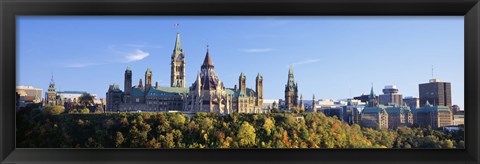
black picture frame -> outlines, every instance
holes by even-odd
[[[246,163],[346,163],[479,163],[480,152],[479,131],[479,86],[480,25],[480,5],[477,0],[274,0],[126,0],[109,0],[103,1],[78,0],[0,0],[0,36],[1,40],[0,71],[0,163]],[[465,149],[422,149],[418,150],[388,149],[246,149],[209,149],[205,150],[195,149],[163,149],[157,150],[149,149],[15,149],[15,106],[16,48],[15,17],[21,15],[287,15],[291,16],[320,15],[423,15],[451,15],[464,16],[465,24],[465,124],[466,128]]]

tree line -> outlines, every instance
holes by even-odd
[[[214,113],[197,113],[190,117],[180,113],[166,113],[162,112],[154,113],[70,113],[63,111],[61,106],[51,106],[41,110],[34,108],[23,108],[18,111],[16,116],[17,126],[17,147],[28,148],[464,148],[464,129],[448,132],[437,129],[416,127],[401,127],[394,130],[388,129],[379,129],[363,128],[356,124],[350,125],[334,117],[328,117],[321,113],[307,113],[295,114],[291,113],[247,114],[236,113],[227,115],[222,115]]]

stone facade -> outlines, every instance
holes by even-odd
[[[48,90],[45,94],[45,105],[56,105],[63,106],[64,104],[64,100],[62,96],[58,94],[57,94],[55,85],[53,77],[53,74],[49,86]]]
[[[172,111],[195,112],[212,112],[226,114],[235,112],[246,113],[258,113],[263,112],[263,77],[258,73],[256,80],[255,91],[246,87],[246,76],[242,73],[239,79],[239,84],[240,88],[235,87],[234,89],[226,88],[215,73],[214,66],[209,55],[208,46],[204,62],[195,82],[189,88],[185,88],[185,56],[181,46],[179,33],[178,32],[171,60],[171,82],[170,87],[159,87],[157,82],[154,87],[152,84],[153,73],[149,67],[145,72],[145,84],[140,78],[138,85],[132,87],[132,71],[130,67],[125,70],[124,79],[124,91],[121,91],[117,85],[111,85],[107,93],[107,111],[112,112],[165,112]]]
[[[284,103],[285,103],[282,108],[283,110],[290,111],[295,110],[301,108],[301,105],[304,103],[300,102],[301,104],[299,104],[298,97],[298,83],[296,83],[294,77],[293,68],[294,67],[290,66],[288,74],[288,80],[286,85],[285,86],[285,98]]]
[[[172,54],[171,61],[171,87],[179,87],[184,88],[185,86],[186,81],[185,70],[185,55],[182,48],[180,39],[180,35],[181,34],[177,33],[176,41],[175,43],[175,47]]]
[[[430,104],[429,101],[426,101],[426,104],[413,112],[414,116],[414,124],[416,124],[422,127],[426,127],[430,126],[433,128],[439,128],[441,127],[453,125],[452,114],[450,110],[447,106],[435,106]]]
[[[106,97],[107,103],[106,101],[107,106],[106,111],[108,111],[115,112],[120,111],[120,105],[124,103],[123,97],[124,93],[120,90],[118,84],[112,84],[114,85],[110,85],[107,94],[106,92]]]
[[[378,105],[378,103],[375,95],[373,91],[373,87],[372,85],[370,96],[369,94],[369,98],[368,105],[362,110],[361,117],[361,123],[360,123],[362,127],[372,128],[377,129],[375,128],[386,129],[388,128],[388,114],[385,108],[386,107],[382,105]]]
[[[386,107],[386,110],[388,114],[388,128],[392,129],[396,129],[397,127],[404,126],[411,126],[413,123],[413,115],[409,107],[405,105],[403,106],[390,106]]]
[[[197,76],[196,80],[189,89],[189,93],[185,101],[185,110],[193,112],[212,112],[224,114],[227,114],[235,112],[242,113],[258,113],[262,112],[263,100],[263,77],[259,74],[257,75],[256,82],[256,91],[246,87],[246,77],[244,73],[240,74],[238,88],[226,88],[215,73],[214,66],[211,60],[208,49],[203,63],[201,67],[201,71]]]

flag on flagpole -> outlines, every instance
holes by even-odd
[[[175,23],[174,26],[175,27],[177,27],[181,25],[179,23]]]

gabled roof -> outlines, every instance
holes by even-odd
[[[405,106],[388,106],[386,109],[387,113],[401,113],[401,114],[410,112],[411,110],[410,111],[409,107]]]
[[[253,92],[253,94],[256,98],[257,94],[254,90],[250,88],[246,88],[246,94],[240,93],[240,90],[239,90],[235,92],[236,91],[232,88],[226,88],[227,94],[229,94],[233,95],[234,98],[243,97],[249,97],[249,93],[252,92]]]
[[[152,87],[147,94],[147,96],[180,96],[180,95],[188,93],[188,88],[174,87],[160,87],[156,88]]]
[[[132,96],[139,97],[144,95],[143,89],[142,91],[138,86],[134,86],[133,88],[132,86]]]
[[[437,106],[427,105],[429,106],[425,106],[415,109],[417,110],[413,110],[414,113],[431,112],[450,112],[450,111],[449,107],[445,106]]]
[[[376,107],[365,107],[362,111],[362,113],[379,113],[383,111],[385,111],[385,106],[380,106]]]
[[[188,88],[174,87],[162,87],[154,88],[156,87],[151,87],[147,94],[147,96],[177,96],[188,93]],[[132,88],[132,95],[136,97],[144,96],[145,92],[136,86],[135,86],[133,87]]]

